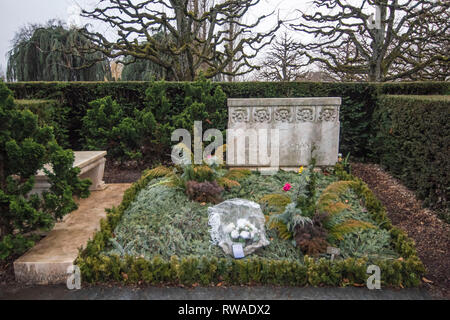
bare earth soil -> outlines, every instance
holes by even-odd
[[[137,169],[123,169],[109,165],[109,162],[107,162],[104,175],[104,180],[106,184],[123,183],[133,183],[137,181],[141,176],[143,170]]]
[[[427,268],[427,274],[424,280],[425,285],[432,295],[438,298],[450,299],[450,225],[444,222],[438,218],[436,213],[428,209],[422,207],[422,203],[416,198],[413,192],[409,190],[398,181],[383,170],[379,165],[369,164],[354,163],[352,166],[352,173],[367,183],[371,189],[380,200],[386,208],[389,216],[394,225],[405,231],[416,243],[416,247],[420,258]]]

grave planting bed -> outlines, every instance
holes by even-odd
[[[418,286],[425,271],[412,242],[403,232],[393,226],[387,216],[384,208],[365,183],[349,174],[339,165],[315,174],[314,212],[322,219],[312,218],[314,228],[321,230],[308,241],[297,235],[302,229],[290,233],[288,226],[296,221],[293,217],[285,219],[287,208],[298,201],[299,195],[310,183],[314,167],[306,168],[299,173],[282,171],[272,177],[240,170],[213,169],[218,181],[224,190],[218,199],[203,201],[199,198],[193,200],[180,185],[180,181],[186,174],[173,174],[173,168],[159,167],[145,172],[141,179],[126,192],[121,206],[110,210],[106,221],[102,222],[102,228],[81,252],[76,263],[81,269],[83,281],[94,283],[103,282],[121,282],[126,284],[179,285],[253,285],[263,284],[305,286],[330,286],[365,285],[368,277],[367,270],[369,265],[380,266],[382,285],[398,287]],[[242,259],[237,260],[225,254],[221,248],[212,244],[208,222],[208,208],[221,201],[236,198],[246,199],[259,203],[267,221],[266,234],[271,244]],[[326,247],[340,248],[340,255],[331,260]],[[202,166],[202,170],[211,171],[210,167]]]

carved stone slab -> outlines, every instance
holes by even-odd
[[[260,160],[261,150],[267,150],[268,155],[272,149],[272,141],[278,143],[280,168],[297,168],[301,165],[308,165],[311,160],[311,152],[314,145],[315,149],[313,154],[319,166],[330,166],[335,165],[338,159],[340,127],[339,115],[340,115],[341,98],[297,98],[245,99],[228,99],[229,116],[227,150],[232,150],[227,156],[227,164],[231,167],[244,167],[261,168],[274,167],[270,164]],[[256,131],[259,137],[264,133],[267,129],[267,142],[258,138],[253,140],[248,137]],[[237,148],[239,139],[247,139],[245,148]],[[279,138],[275,139],[275,130],[278,130]],[[238,154],[245,152],[245,157],[241,154],[240,162]],[[236,148],[229,148],[233,142]]]

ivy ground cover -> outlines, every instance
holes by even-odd
[[[181,175],[174,174],[172,169],[160,167],[149,171],[127,192],[121,207],[110,210],[107,220],[103,222],[102,229],[80,254],[77,263],[81,268],[84,281],[94,282],[117,281],[128,283],[171,284],[196,284],[208,285],[222,283],[233,284],[326,285],[340,286],[366,284],[368,265],[376,265],[381,268],[382,284],[402,287],[418,285],[425,270],[415,251],[413,243],[399,230],[393,227],[386,216],[384,209],[365,184],[338,167],[317,173],[311,167],[298,173],[282,171],[273,176],[263,176],[257,173],[216,169],[217,185],[221,189],[220,199],[210,200],[214,202],[236,198],[248,199],[260,203],[267,220],[266,227],[270,245],[241,260],[236,260],[224,254],[221,248],[212,245],[209,230],[207,208],[215,204],[194,197],[178,183]],[[313,204],[314,213],[308,216],[308,206],[296,206],[301,199],[309,198],[301,194],[314,198],[307,203]],[[338,247],[341,253],[333,262],[327,251],[328,246]],[[313,175],[315,193],[308,194]],[[200,173],[202,168],[193,170]]]

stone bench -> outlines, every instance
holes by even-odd
[[[75,156],[74,167],[77,167],[81,169],[79,176],[82,180],[88,178],[93,182],[90,188],[91,191],[99,191],[104,190],[106,186],[103,180],[104,170],[106,161],[105,157],[107,153],[106,151],[78,151],[74,152]],[[44,171],[40,169],[35,178],[35,185],[31,193],[32,194],[41,194],[44,192],[49,190],[51,186]],[[51,166],[46,166],[47,170],[51,170]]]

